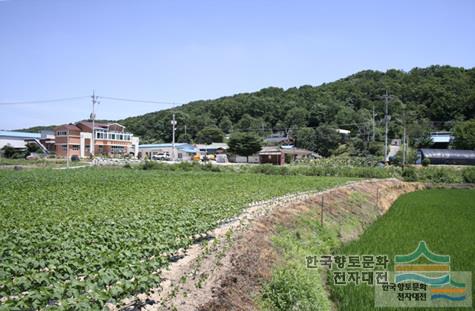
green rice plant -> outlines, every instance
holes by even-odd
[[[437,253],[451,255],[451,271],[471,271],[473,276],[475,272],[475,249],[473,245],[475,214],[475,190],[459,189],[432,189],[407,194],[400,197],[386,214],[369,227],[359,239],[350,243],[335,251],[334,254],[360,255],[369,254],[387,254],[392,263],[395,255],[411,253],[421,240],[425,240],[431,249]],[[366,285],[351,285],[342,286],[331,285],[331,296],[339,310],[374,310],[374,288]],[[472,278],[472,295],[475,296],[475,289]],[[393,269],[393,264],[389,264],[389,269]],[[460,310],[455,307],[450,310]]]

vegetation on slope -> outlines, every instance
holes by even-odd
[[[270,280],[266,283],[258,300],[263,310],[332,310],[336,308],[340,310],[377,310],[374,306],[374,288],[366,285],[353,285],[337,286],[330,283],[325,286],[325,271],[318,269],[310,269],[306,267],[306,257],[310,255],[352,255],[385,254],[390,259],[389,270],[393,269],[392,261],[395,255],[411,253],[421,240],[425,240],[430,248],[438,254],[447,254],[451,256],[451,271],[475,271],[475,250],[472,246],[473,226],[475,219],[475,205],[473,201],[475,190],[459,189],[432,189],[405,194],[398,199],[387,213],[367,228],[359,239],[342,246],[342,231],[350,235],[354,232],[366,227],[366,220],[346,210],[339,224],[326,224],[323,228],[319,222],[319,215],[316,209],[302,215],[289,227],[279,229],[273,240],[275,247],[281,256]],[[323,294],[325,289],[330,289],[332,302]],[[352,199],[361,202],[362,196],[358,192]],[[472,296],[475,291],[472,284]],[[330,273],[328,280],[333,279]]]
[[[475,147],[470,131],[475,121],[461,123],[475,118],[475,70],[448,66],[433,66],[425,68],[415,68],[407,72],[392,69],[385,72],[366,70],[337,81],[316,86],[306,85],[285,90],[277,87],[269,87],[256,92],[239,94],[211,100],[199,100],[177,107],[119,120],[129,131],[141,137],[141,143],[171,142],[172,138],[172,130],[170,124],[172,113],[176,113],[177,127],[177,142],[187,142],[206,143],[211,140],[218,142],[224,140],[225,134],[240,132],[250,132],[263,136],[276,132],[287,134],[293,139],[297,146],[315,151],[324,156],[344,154],[349,155],[382,155],[382,145],[384,130],[384,102],[381,96],[387,91],[394,97],[389,106],[390,121],[389,138],[402,138],[403,124],[407,124],[407,132],[410,146],[429,146],[428,133],[432,130],[454,130],[456,138],[453,147],[471,149]],[[351,130],[351,139],[345,140],[334,132],[336,128]],[[51,127],[33,127],[26,131],[37,131]],[[375,128],[373,141],[373,106],[375,113]]]
[[[142,138],[144,142],[170,142],[172,134],[170,124],[171,114],[175,112],[178,123],[178,141],[186,141],[195,140],[200,137],[199,132],[206,128],[219,128],[225,133],[245,131],[264,135],[274,131],[281,131],[291,134],[299,145],[326,155],[338,153],[363,154],[380,152],[380,148],[372,139],[372,110],[374,105],[376,116],[376,141],[382,141],[384,109],[384,103],[381,97],[387,90],[398,99],[391,102],[390,107],[391,120],[389,131],[390,137],[402,137],[403,110],[404,111],[411,145],[424,142],[430,129],[451,129],[456,122],[475,118],[475,69],[468,69],[445,66],[433,66],[426,68],[415,68],[408,72],[397,70],[389,70],[385,73],[371,70],[363,71],[334,82],[314,87],[308,85],[286,90],[274,87],[265,88],[257,92],[241,94],[210,100],[197,101],[175,108],[120,120],[128,129]],[[333,128],[344,128],[352,131],[351,141],[345,143],[345,150],[337,150],[341,142],[338,138],[329,140],[328,144],[318,145],[322,137],[327,137]],[[187,137],[183,137],[185,124],[187,128]]]

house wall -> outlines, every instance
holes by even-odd
[[[281,152],[281,154],[265,155],[260,155],[259,158],[261,164],[266,164],[283,165],[285,161],[284,156]]]
[[[5,145],[9,145],[14,148],[22,149],[26,147],[26,143],[24,139],[13,137],[10,138],[6,137],[2,137],[4,138],[0,138],[0,149],[4,147]]]
[[[230,155],[229,157],[229,161],[234,163],[259,163],[259,157],[260,156],[256,155],[249,156],[249,161],[247,162],[247,158],[243,156],[235,155]]]
[[[139,146],[139,152],[141,152],[143,158],[145,156],[149,159],[151,159],[153,155],[156,155],[162,153],[168,153],[171,157],[173,148],[171,147],[149,148],[140,148]],[[175,148],[176,152],[175,155],[177,159],[178,160],[187,161],[191,161],[193,156],[194,155],[183,151],[178,148]]]
[[[56,136],[55,141],[55,152],[57,157],[65,157],[75,155],[80,156],[80,133],[76,131],[69,131],[69,136]]]
[[[69,140],[67,136],[55,136],[55,151],[57,157],[63,157],[75,155],[84,158],[90,155],[91,142],[92,134],[91,129],[83,124],[79,123],[76,126],[82,130],[79,131],[69,130]],[[96,139],[94,142],[94,155],[127,155],[132,152],[136,157],[138,154],[138,137],[133,137],[131,141],[112,140],[104,139]],[[55,129],[55,133],[59,131],[65,131],[67,127],[59,127]],[[69,143],[69,148],[65,147]],[[115,126],[119,130],[119,126]]]

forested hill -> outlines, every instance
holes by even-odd
[[[299,130],[324,126],[348,129],[362,140],[367,141],[372,134],[372,110],[375,106],[377,140],[381,132],[384,110],[384,101],[381,97],[387,91],[394,96],[390,103],[391,126],[390,130],[391,138],[400,136],[404,114],[410,136],[416,137],[429,129],[450,129],[456,121],[467,120],[475,117],[475,68],[469,69],[447,66],[432,66],[427,68],[415,68],[408,72],[397,70],[390,70],[383,72],[369,70],[360,72],[340,80],[318,86],[307,85],[286,89],[271,87],[252,93],[247,93],[210,100],[200,100],[175,108],[124,119],[119,121],[135,134],[140,136],[143,142],[171,142],[171,117],[174,112],[178,121],[177,135],[181,141],[196,140],[198,132],[206,128],[219,128],[225,133],[240,131],[253,131],[262,135],[279,130],[295,133]]]

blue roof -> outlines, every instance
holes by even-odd
[[[451,139],[452,141],[452,136],[448,135],[443,136],[439,135],[440,136],[431,136],[432,142],[435,143],[450,143]]]
[[[190,153],[196,153],[198,150],[196,148],[192,147],[191,148],[187,146],[186,147],[180,148],[179,149],[185,152]]]
[[[284,149],[290,149],[294,148],[294,145],[282,145],[281,148]]]
[[[199,150],[190,144],[184,143],[176,143],[175,146],[177,149],[188,153],[194,153],[198,151]],[[170,143],[165,143],[161,144],[147,144],[139,145],[139,149],[154,148],[172,148],[173,145]]]
[[[169,143],[164,143],[160,144],[143,144],[139,145],[139,148],[169,148],[173,146],[173,144]],[[179,148],[177,147],[184,145],[188,145],[185,143],[177,143],[176,142],[175,147]]]
[[[0,131],[0,136],[6,137],[25,138],[31,138],[40,139],[42,134],[38,133],[24,132],[12,131]]]

